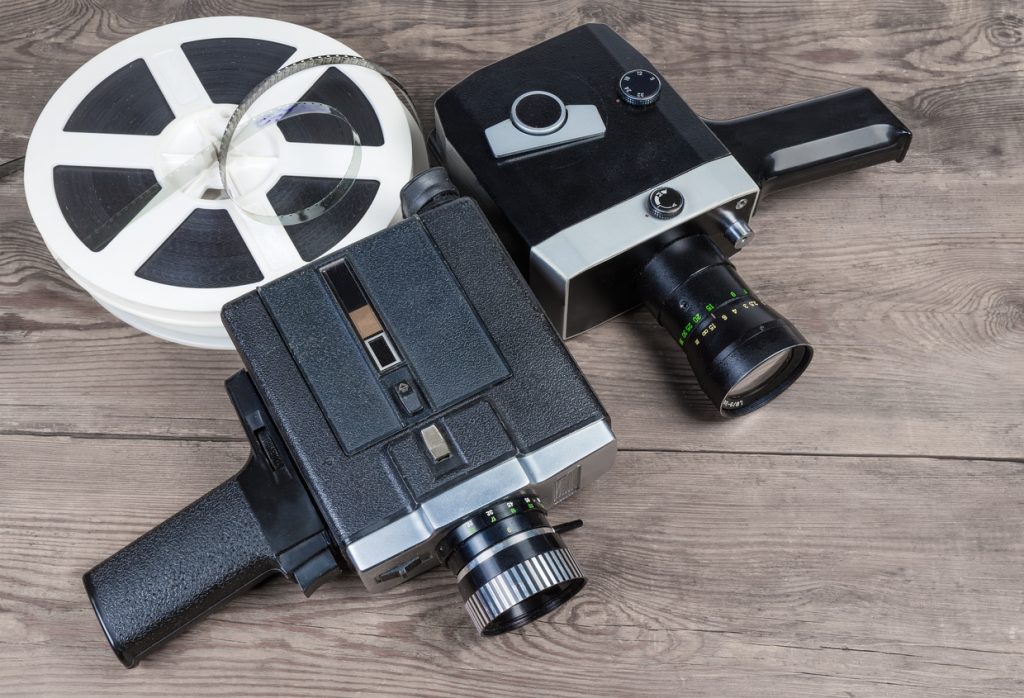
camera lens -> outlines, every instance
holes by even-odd
[[[641,275],[641,288],[645,303],[659,322],[684,349],[702,389],[724,415],[736,416],[757,409],[779,395],[801,375],[812,358],[813,350],[793,325],[753,294],[724,254],[707,235],[697,234],[678,239],[657,253],[646,265]]]
[[[786,348],[773,355],[754,368],[730,389],[726,397],[727,400],[735,400],[744,395],[755,392],[777,375],[789,362],[794,352],[794,348]]]
[[[478,512],[453,529],[438,546],[437,557],[456,576],[465,607],[478,631],[483,635],[495,635],[521,627],[558,607],[582,589],[586,581],[572,555],[565,547],[561,537],[548,522],[546,512],[539,498],[531,494],[502,500]]]

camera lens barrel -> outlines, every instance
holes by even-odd
[[[813,349],[792,324],[753,294],[724,254],[707,235],[696,234],[678,239],[657,253],[646,265],[641,276],[641,289],[646,306],[683,349],[703,390],[724,415],[736,416],[755,410],[779,395],[801,375],[811,360]]]
[[[582,589],[586,579],[560,536],[548,522],[546,511],[539,497],[528,494],[504,499],[476,513],[451,531],[438,546],[437,557],[456,576],[465,607],[478,631],[483,635],[495,635],[521,627],[558,607]]]

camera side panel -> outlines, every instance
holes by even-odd
[[[354,458],[346,456],[271,316],[257,293],[253,292],[227,304],[222,313],[225,325],[268,411],[275,422],[335,540],[342,545],[360,531],[414,510],[414,501],[383,453],[369,448]]]

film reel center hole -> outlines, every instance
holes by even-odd
[[[155,174],[161,183],[172,181],[180,183],[178,187],[182,194],[204,201],[213,201],[227,198],[217,162],[217,150],[229,119],[235,109],[235,105],[221,104],[211,106],[174,119],[164,130],[158,141],[158,170]],[[243,140],[234,140],[228,162],[228,175],[231,179],[232,193],[244,199],[262,199],[278,180],[278,163],[282,138],[278,128],[265,128],[254,131]]]

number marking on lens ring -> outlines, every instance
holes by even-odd
[[[718,309],[739,297],[736,291],[730,291],[730,298],[716,305],[709,303],[704,305],[704,310],[707,314],[700,312],[696,313],[681,331],[677,341],[680,346],[685,346],[685,342],[696,330],[700,329],[704,321],[715,319]],[[751,298],[741,304],[741,309],[751,309],[760,305],[756,299]],[[717,324],[712,322],[702,330],[700,336],[705,337],[717,328]],[[728,321],[728,315],[724,313],[718,316],[722,321]],[[733,315],[738,315],[740,308],[733,307],[731,310]],[[742,295],[749,295],[748,289],[742,289]],[[695,345],[699,345],[699,339],[695,339]]]

